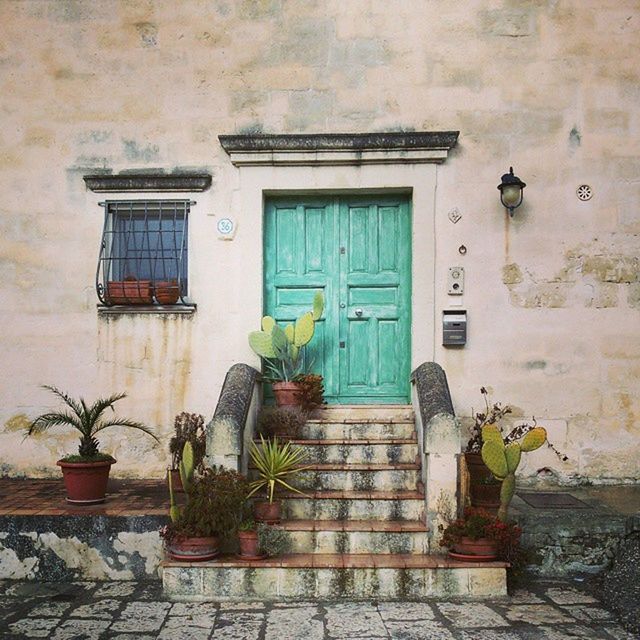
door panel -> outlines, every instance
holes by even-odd
[[[290,322],[310,308],[315,291],[322,289],[325,296],[325,310],[307,354],[313,361],[313,370],[324,375],[327,401],[335,403],[407,402],[409,389],[410,347],[410,312],[411,226],[409,205],[407,196],[378,195],[374,196],[346,196],[275,198],[268,200],[265,209],[265,310],[280,323]]]

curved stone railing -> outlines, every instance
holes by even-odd
[[[423,483],[425,487],[426,523],[429,528],[430,547],[432,552],[437,552],[442,529],[457,516],[459,496],[458,485],[458,459],[460,452],[460,424],[454,413],[451,397],[445,373],[441,366],[434,362],[424,362],[412,374],[413,391],[412,398],[416,416],[416,422],[422,466]]]
[[[209,465],[219,465],[242,472],[247,472],[249,445],[253,437],[260,401],[260,389],[261,373],[247,364],[239,363],[233,365],[227,372],[213,417],[207,426],[207,449],[206,460]]]

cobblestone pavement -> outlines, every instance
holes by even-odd
[[[109,582],[105,583],[80,582],[69,584],[0,581],[0,639],[46,638],[50,640],[210,640],[334,640],[388,638],[407,640],[517,640],[530,639],[569,640],[584,639],[629,640],[637,638],[623,630],[593,594],[577,581],[535,581],[509,598],[479,602],[468,602],[435,598],[425,602],[408,602],[206,603],[172,603],[162,598],[160,583]]]

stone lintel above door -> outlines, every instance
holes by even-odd
[[[459,135],[458,130],[437,132],[395,132],[350,134],[342,133],[310,134],[265,134],[243,135],[220,135],[219,140],[235,166],[269,165],[274,166],[294,166],[389,164],[441,163],[446,160],[449,150],[455,146]]]

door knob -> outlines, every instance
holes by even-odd
[[[345,308],[346,304],[343,302],[339,304],[340,308]]]
[[[363,314],[363,310],[360,308],[356,309],[355,310],[355,315],[359,317],[361,317]]]

